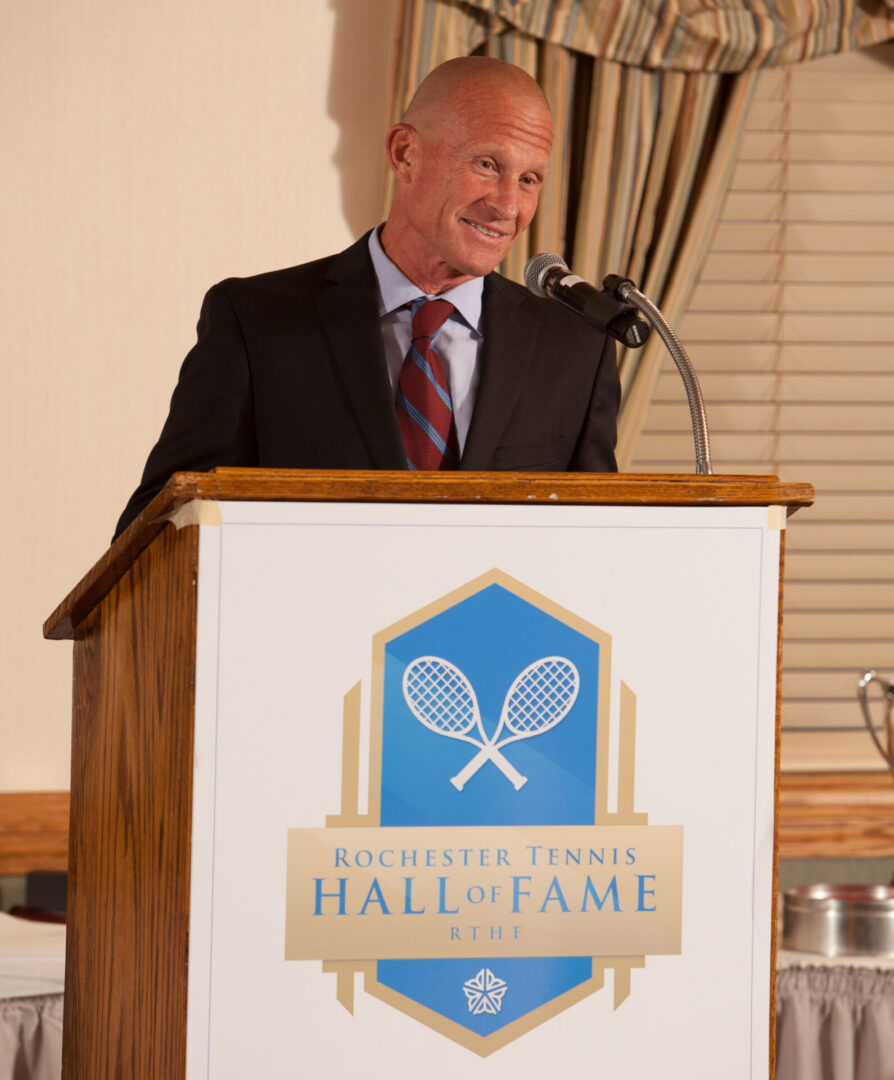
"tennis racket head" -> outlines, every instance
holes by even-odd
[[[579,693],[580,679],[576,666],[567,658],[556,656],[542,658],[528,665],[515,679],[507,692],[504,704],[505,725],[514,735],[523,737],[540,734],[553,728],[565,718],[573,706]]]
[[[405,668],[402,682],[404,698],[410,710],[418,721],[434,732],[449,736],[464,736],[475,726],[478,716],[478,703],[473,687],[463,672],[448,660],[434,656],[419,656]]]

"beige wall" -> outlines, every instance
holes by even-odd
[[[188,3],[32,0],[4,5],[0,18],[0,102],[4,168],[0,174],[0,250],[3,254],[0,300],[0,410],[3,626],[0,641],[0,791],[59,789],[68,787],[71,646],[41,641],[41,622],[104,549],[163,419],[180,362],[191,342],[203,292],[215,280],[293,264],[337,250],[377,220],[382,198],[381,144],[390,87],[397,0],[197,0]]]

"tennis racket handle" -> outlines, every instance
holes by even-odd
[[[491,747],[483,747],[455,777],[451,778],[451,782],[458,791],[462,791],[465,785],[472,776],[476,774],[487,761],[491,760],[518,790],[527,782],[527,778],[521,775],[499,751]]]

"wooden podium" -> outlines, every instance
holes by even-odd
[[[662,1075],[767,1077],[772,1044],[772,949],[775,916],[775,787],[778,782],[778,633],[786,514],[813,501],[812,488],[767,477],[549,474],[410,474],[216,469],[212,474],[177,474],[45,622],[45,637],[75,639],[64,1075],[70,1079],[348,1075],[353,1053],[369,1076],[452,1075],[469,1062],[486,1073],[540,1076],[548,1055],[552,1069],[601,1061],[608,1075],[647,1076],[655,1058],[666,1062]],[[599,655],[599,689],[585,671],[551,717],[503,744],[514,720],[495,735],[493,719],[445,739],[411,693],[409,653],[435,649],[439,624],[488,589],[512,615],[481,608],[457,634],[461,643],[482,629],[478,655],[499,635],[507,672],[522,668],[514,636],[548,623],[580,656]],[[454,911],[444,837],[481,837],[474,850],[512,866],[513,900],[502,897],[493,866],[462,883],[469,904],[492,905],[489,952]],[[547,916],[593,946],[586,973],[524,1012],[519,1000],[539,978],[517,967],[549,952],[539,936]],[[726,1069],[701,1058],[695,1029],[684,1060],[671,1030],[634,1031],[671,1008],[676,996],[696,1026],[741,1009]],[[561,766],[545,759],[583,724],[590,700],[600,716],[594,747],[595,816],[584,821],[562,802],[577,783],[574,758],[586,752],[569,740]],[[397,983],[421,956],[480,969],[446,1009]],[[303,850],[313,842],[345,869],[319,875],[312,933],[299,923]],[[682,913],[654,925],[672,892],[654,824],[682,838]],[[407,755],[422,753],[432,773],[402,790],[389,723],[406,704]],[[396,931],[397,944],[342,945],[389,922],[422,927],[427,904],[435,943],[441,923],[448,945],[413,944],[415,931]],[[400,907],[392,901],[394,829],[409,826]],[[510,681],[456,677],[475,710]],[[417,827],[400,814],[429,788],[441,802]],[[542,822],[530,808],[551,769],[562,778]],[[375,886],[363,877],[364,903],[351,908],[364,851],[381,864]],[[523,798],[527,857],[505,845]],[[728,942],[733,955],[716,987],[701,991]],[[632,865],[609,876],[603,860],[612,849]],[[585,880],[569,850],[601,862]],[[548,865],[556,850],[562,871],[517,866],[523,856]],[[556,944],[557,969],[570,966],[575,945]],[[442,879],[439,915],[424,897]],[[426,879],[421,851],[442,864]],[[507,940],[512,932],[531,942],[529,954]],[[622,956],[612,942],[644,941]],[[500,1008],[521,1010],[501,1027]],[[474,775],[456,790],[460,766]],[[358,973],[367,993],[354,1000]]]

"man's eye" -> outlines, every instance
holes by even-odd
[[[494,164],[490,161],[485,159],[481,159],[478,161],[478,165],[486,169],[492,169]]]

